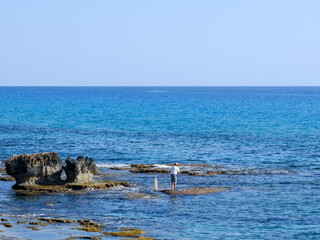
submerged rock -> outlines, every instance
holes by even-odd
[[[26,228],[32,229],[32,230],[36,231],[40,231],[40,228],[37,226],[27,226]]]
[[[159,191],[167,194],[184,195],[195,195],[204,194],[220,192],[229,190],[231,189],[225,188],[213,188],[195,187],[197,188],[192,188],[180,190],[165,190]]]
[[[41,184],[45,185],[50,184],[56,184],[61,182],[60,176],[63,169],[63,165],[62,161],[60,157],[57,153],[53,152],[46,152],[42,153],[15,155],[13,156],[5,162],[6,170],[7,173],[16,179],[16,185],[28,185]]]
[[[66,181],[72,183],[84,183],[93,182],[93,175],[99,173],[99,170],[96,165],[93,159],[88,157],[84,158],[83,156],[80,156],[75,160],[71,158],[67,158],[65,164],[64,169],[67,177]]]
[[[143,193],[127,193],[126,196],[127,196],[131,199],[149,199],[155,196],[151,195],[153,194]]]

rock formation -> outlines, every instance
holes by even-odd
[[[93,181],[93,175],[98,173],[99,171],[93,159],[88,157],[84,158],[83,156],[80,156],[75,160],[71,158],[67,158],[65,164],[64,169],[67,177],[66,182],[71,183],[88,183]]]
[[[62,172],[63,168],[63,163],[60,157],[57,153],[53,152],[46,152],[42,153],[15,155],[13,156],[5,162],[6,170],[7,173],[16,179],[16,185],[24,186],[37,184],[44,185],[57,184],[61,182],[60,176]]]

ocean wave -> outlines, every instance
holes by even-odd
[[[154,164],[153,166],[154,168],[165,169],[170,169],[171,167],[171,166],[164,164]]]
[[[288,170],[278,169],[268,169],[249,167],[251,168],[244,168],[234,169],[230,170],[231,175],[232,174],[241,175],[265,175],[282,174],[291,174],[295,172],[293,172]]]
[[[108,169],[115,168],[130,168],[131,165],[129,164],[113,164],[101,163],[97,163],[96,165],[101,168],[110,168]]]
[[[19,218],[31,219],[44,216],[47,214],[39,213],[30,213],[28,214],[20,214],[16,215],[10,214],[2,214],[0,215],[4,217]]]

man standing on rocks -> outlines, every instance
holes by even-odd
[[[177,174],[181,173],[180,172],[180,169],[178,167],[179,164],[177,162],[172,166],[171,171],[171,180],[172,190],[176,190],[177,178]]]

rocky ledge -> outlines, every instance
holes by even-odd
[[[64,192],[71,193],[79,193],[79,190],[84,190],[88,189],[93,190],[100,190],[107,189],[118,186],[128,187],[131,185],[127,182],[113,181],[92,181],[94,182],[78,184],[79,183],[69,183],[57,185],[13,185],[15,186],[11,187],[19,193],[30,195],[31,194],[52,193],[66,193]]]
[[[64,165],[58,153],[52,152],[46,152],[42,153],[15,155],[13,156],[5,162],[6,170],[5,172],[10,175],[16,180],[16,184],[12,188],[21,192],[22,193],[57,193],[88,189],[107,189],[116,186],[121,186],[128,187],[130,184],[126,182],[110,181],[93,181],[93,175],[98,174],[99,170],[96,165],[93,159],[91,158],[80,156],[75,160],[68,157]],[[65,181],[60,177],[64,170],[66,177]]]
[[[230,174],[230,172],[229,171],[219,169],[223,167],[223,166],[218,165],[214,166],[206,164],[187,164],[181,166],[181,174],[186,174],[192,176],[208,176],[221,175]],[[169,174],[171,169],[167,168],[160,168],[156,166],[158,165],[148,164],[131,164],[130,168],[111,168],[114,170],[128,170],[133,173],[139,173],[160,174]],[[183,170],[184,167],[192,167],[198,169],[196,170]],[[210,171],[206,171],[207,168],[215,169]],[[168,167],[172,166],[169,164],[164,165]]]

